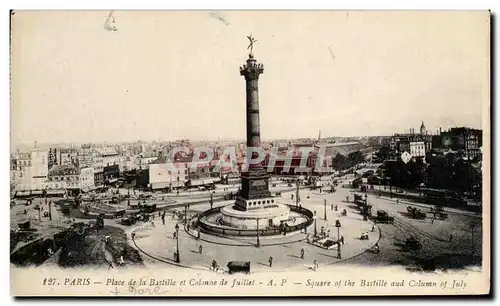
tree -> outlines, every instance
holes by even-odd
[[[339,153],[336,153],[338,154],[333,157],[332,158],[332,165],[333,169],[338,170],[340,170],[345,169],[346,161],[346,160],[345,156]]]
[[[388,159],[391,155],[391,150],[388,146],[384,146],[380,148],[376,154],[377,159],[380,161],[384,161]]]

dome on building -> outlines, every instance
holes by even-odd
[[[422,123],[420,127],[420,132],[422,135],[426,134],[426,128],[423,121],[422,122]]]

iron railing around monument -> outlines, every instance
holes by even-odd
[[[221,208],[217,207],[208,210],[198,215],[197,221],[197,225],[202,232],[214,235],[227,236],[233,236],[252,237],[257,236],[257,229],[241,229],[229,228],[224,226],[212,225],[205,223],[203,219],[215,213],[219,213]],[[290,226],[282,226],[268,227],[258,230],[258,236],[266,236],[281,235],[287,233],[304,230],[311,226],[314,220],[313,217],[314,216],[313,212],[305,208],[287,204],[291,211],[304,215],[307,219],[306,221],[296,225]]]

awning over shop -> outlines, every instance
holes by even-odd
[[[204,179],[203,181],[205,185],[210,184],[212,184],[218,179],[214,178],[206,178],[208,179]]]
[[[17,197],[25,197],[30,196],[31,192],[29,191],[17,191],[15,195]]]
[[[50,189],[48,190],[47,191],[47,195],[61,195],[65,194],[66,191],[63,189]]]
[[[204,185],[203,180],[191,180],[190,182],[190,186],[194,186],[192,187],[198,186],[202,186]]]
[[[167,182],[158,182],[154,183],[151,183],[151,189],[155,190],[156,189],[163,189],[171,187],[169,186],[171,185]]]
[[[183,181],[175,181],[170,183],[171,188],[173,188],[184,187],[185,185]]]

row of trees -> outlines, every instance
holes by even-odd
[[[413,189],[417,187],[421,187],[451,190],[463,193],[476,194],[480,194],[482,186],[481,171],[479,167],[475,167],[474,164],[453,153],[449,153],[444,156],[434,156],[430,155],[426,157],[426,164],[421,157],[406,163],[399,159],[386,161],[379,172],[386,184],[391,184],[398,187]]]
[[[337,153],[337,155],[332,158],[332,166],[334,170],[343,170],[348,169],[360,163],[364,162],[364,158],[363,154],[359,151],[354,151],[345,156],[339,153]]]

